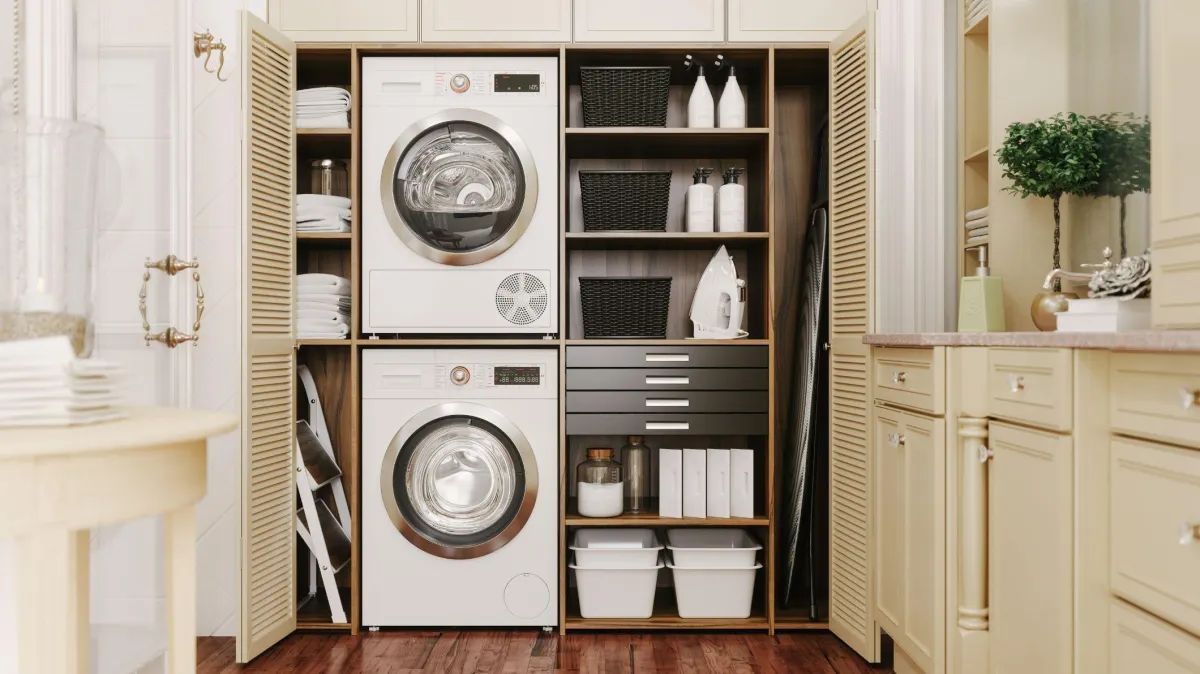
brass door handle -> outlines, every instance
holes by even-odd
[[[147,258],[144,264],[143,281],[138,294],[138,306],[141,317],[145,344],[148,345],[152,342],[160,342],[172,348],[189,341],[194,344],[198,341],[202,318],[205,308],[205,296],[201,283],[198,260],[185,261],[172,254],[160,260],[154,261]],[[152,331],[148,316],[147,302],[148,288],[152,270],[162,271],[169,276],[173,276],[186,269],[192,269],[192,279],[195,285],[195,315],[191,333],[181,331],[170,325],[165,330],[156,333]]]

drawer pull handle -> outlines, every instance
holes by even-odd
[[[906,437],[904,434],[896,433],[889,433],[888,438],[889,445],[894,448],[897,448],[906,444]]]
[[[1025,387],[1023,376],[1015,375],[1009,375],[1008,379],[1010,391],[1013,393],[1017,393],[1023,391]]]
[[[994,457],[994,451],[985,446],[982,445],[977,448],[977,459],[981,464],[985,464]]]
[[[1200,540],[1200,523],[1186,522],[1181,525],[1180,530],[1179,544],[1185,546],[1193,544]]]
[[[690,403],[689,399],[659,399],[649,398],[645,400],[645,407],[689,407]]]
[[[1186,388],[1180,388],[1179,393],[1179,398],[1182,409],[1187,410],[1200,405],[1200,390],[1194,390]]]
[[[645,376],[645,383],[648,385],[686,385],[690,384],[690,377],[684,376]]]
[[[689,430],[690,426],[689,422],[657,422],[649,421],[645,423],[645,430],[649,431],[656,430]]]
[[[647,353],[645,356],[645,362],[651,363],[654,362],[690,362],[690,356],[686,353],[667,353],[663,354]]]
[[[893,374],[892,380],[894,384],[904,384],[907,379],[907,373],[904,371],[898,371]]]

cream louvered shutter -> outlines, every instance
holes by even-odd
[[[295,367],[293,317],[294,246],[293,241],[294,148],[292,104],[295,78],[295,50],[292,42],[248,12],[242,12],[242,111],[244,118],[242,143],[245,160],[243,270],[243,401],[241,563],[240,619],[237,644],[237,661],[248,662],[294,630],[296,626],[293,435],[295,395]]]
[[[831,271],[830,360],[830,578],[829,629],[870,662],[878,661],[879,633],[873,616],[871,492],[871,425],[869,415],[869,348],[861,342],[873,324],[872,257],[872,206],[871,169],[873,149],[872,118],[872,54],[868,20],[864,20],[830,44]]]
[[[1151,192],[1152,308],[1154,325],[1158,328],[1200,328],[1200,224],[1200,164],[1196,160],[1200,150],[1200,130],[1194,117],[1200,102],[1200,90],[1192,85],[1196,64],[1200,62],[1200,2],[1151,2],[1150,39],[1152,186]]]

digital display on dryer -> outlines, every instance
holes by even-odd
[[[497,73],[494,77],[494,84],[493,91],[499,93],[511,93],[538,92],[540,89],[540,78],[539,74],[525,74]]]
[[[501,366],[494,369],[494,385],[501,386],[541,385],[541,369],[536,366]]]

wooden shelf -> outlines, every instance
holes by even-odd
[[[683,630],[693,629],[714,630],[753,630],[768,629],[770,624],[765,612],[760,606],[754,605],[750,618],[740,619],[718,618],[682,618],[678,616],[673,588],[667,587],[656,590],[652,617],[643,619],[596,619],[584,618],[579,615],[578,598],[575,588],[568,588],[568,605],[564,627],[568,630]],[[755,584],[765,582],[760,573]],[[660,573],[670,573],[665,567]],[[762,590],[756,586],[755,593]]]
[[[987,159],[989,155],[989,147],[986,145],[971,152],[964,157],[964,163],[969,163]]]
[[[663,518],[658,516],[656,512],[651,513],[633,514],[626,513],[616,517],[606,518],[587,517],[576,514],[578,510],[575,499],[568,499],[565,526],[600,527],[627,526],[634,527],[764,527],[770,524],[769,518],[765,516],[750,518]]]
[[[588,128],[569,128],[565,130],[567,156],[572,159],[591,158],[755,158],[766,151],[769,130],[765,128],[721,129],[703,129],[648,127],[633,127],[603,128],[592,127]]]
[[[557,339],[523,338],[475,338],[465,339],[461,337],[433,338],[426,337],[369,339],[364,337],[355,339],[356,345],[367,347],[450,347],[462,348],[466,346],[472,348],[485,346],[489,347],[506,346],[530,348],[544,348],[557,347],[561,341]]]
[[[985,36],[988,34],[989,24],[989,18],[990,14],[985,14],[965,27],[964,34],[968,36],[976,36],[980,35]]]
[[[693,248],[713,248],[723,245],[734,247],[742,247],[766,244],[770,239],[770,234],[766,232],[713,233],[679,232],[568,232],[565,236],[568,249],[628,249]]]
[[[348,232],[297,232],[296,237],[297,241],[302,242],[308,241],[327,242],[348,242],[352,240],[352,233]]]
[[[296,132],[297,136],[344,136],[349,137],[352,133],[352,128],[296,128]]]
[[[346,338],[344,339],[296,339],[296,345],[300,347],[315,347],[344,346],[351,346],[353,343],[351,339]]]
[[[732,347],[745,346],[765,346],[769,344],[769,339],[744,339],[730,340],[708,339],[566,339],[564,343],[568,346],[588,345],[593,346],[728,346]]]

